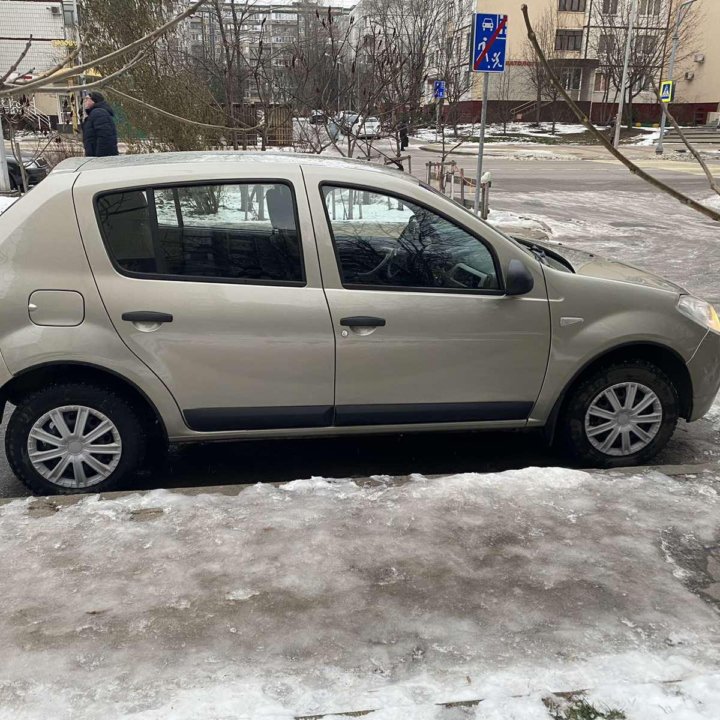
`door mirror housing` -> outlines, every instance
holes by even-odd
[[[505,282],[505,287],[506,295],[513,296],[523,295],[528,293],[534,288],[534,278],[532,274],[523,262],[516,259],[511,259],[508,265]]]

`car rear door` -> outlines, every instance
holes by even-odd
[[[304,172],[313,214],[324,281],[336,339],[336,425],[383,425],[437,423],[523,423],[528,417],[541,388],[547,365],[550,341],[549,308],[542,271],[535,260],[505,240],[498,249],[475,231],[457,218],[467,213],[411,182],[394,182],[390,175],[357,170],[348,184],[348,175],[331,168],[305,167]],[[502,288],[502,273],[512,258],[522,260],[534,275],[534,290],[520,297],[507,297]],[[399,187],[399,193],[377,187]]]
[[[111,174],[83,173],[75,184],[74,195],[81,232],[102,299],[116,330],[129,348],[160,377],[175,397],[190,429],[208,432],[314,427],[332,424],[334,362],[334,340],[326,301],[321,284],[315,242],[300,169],[291,164],[270,167],[238,162],[121,168]]]

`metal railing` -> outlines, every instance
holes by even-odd
[[[473,192],[467,193],[466,188],[474,189],[476,185],[475,178],[466,177],[464,168],[459,168],[455,160],[444,162],[431,161],[426,163],[426,183],[432,186],[435,181],[439,191],[468,208],[473,209]],[[490,173],[483,173],[480,184],[481,197],[480,206],[480,214],[483,219],[487,219],[489,212],[489,199],[492,180]]]
[[[0,99],[0,112],[9,117],[24,117],[31,126],[39,132],[48,132],[52,130],[52,124],[49,116],[37,110],[34,97],[32,97],[25,102],[13,97],[4,97]]]

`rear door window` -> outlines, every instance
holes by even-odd
[[[138,277],[186,280],[228,281],[267,284],[303,284],[305,279],[294,197],[290,187],[282,183],[229,183],[173,186],[126,190],[100,195],[96,200],[97,215],[104,240],[113,263],[120,272]]]

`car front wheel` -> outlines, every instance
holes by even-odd
[[[560,434],[565,446],[581,463],[604,467],[642,464],[650,460],[666,445],[673,433],[678,420],[679,404],[676,388],[664,372],[650,363],[643,361],[634,361],[616,364],[599,369],[570,392],[561,423]]]
[[[6,434],[6,453],[13,472],[29,489],[38,494],[96,492],[110,489],[137,469],[143,457],[145,441],[142,421],[131,404],[124,398],[102,387],[81,383],[70,383],[49,386],[22,399],[10,419]]]

